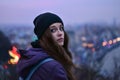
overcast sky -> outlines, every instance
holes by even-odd
[[[112,23],[114,19],[115,20],[118,22],[120,22],[120,0],[0,0],[0,24],[28,24],[32,25],[33,24],[32,22],[35,17],[39,14],[45,12],[51,12],[55,13],[60,16],[63,20],[65,24],[85,23],[88,22],[103,22]]]

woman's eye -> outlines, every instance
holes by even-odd
[[[63,27],[60,27],[60,31],[63,31],[64,30]]]
[[[56,30],[57,29],[50,29],[50,30],[53,34]]]

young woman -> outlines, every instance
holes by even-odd
[[[35,28],[34,27],[34,32],[38,38],[39,39],[31,43],[33,47],[28,50],[20,51],[21,57],[17,65],[17,71],[21,78],[25,80],[27,76],[31,73],[31,71],[33,68],[35,66],[40,62],[48,58],[52,58],[52,60],[47,62],[43,64],[39,67],[37,69],[32,75],[30,79],[31,80],[74,80],[74,77],[72,73],[72,70],[74,66],[72,60],[71,52],[68,49],[68,37],[64,29],[64,25],[63,22],[59,16],[55,14],[49,12],[38,15],[33,21]]]

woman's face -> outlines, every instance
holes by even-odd
[[[53,24],[49,26],[50,30],[54,40],[61,46],[65,45],[64,44],[64,32],[63,25],[60,23],[53,23]]]

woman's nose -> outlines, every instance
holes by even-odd
[[[62,36],[63,31],[58,30],[57,32],[58,36]]]

